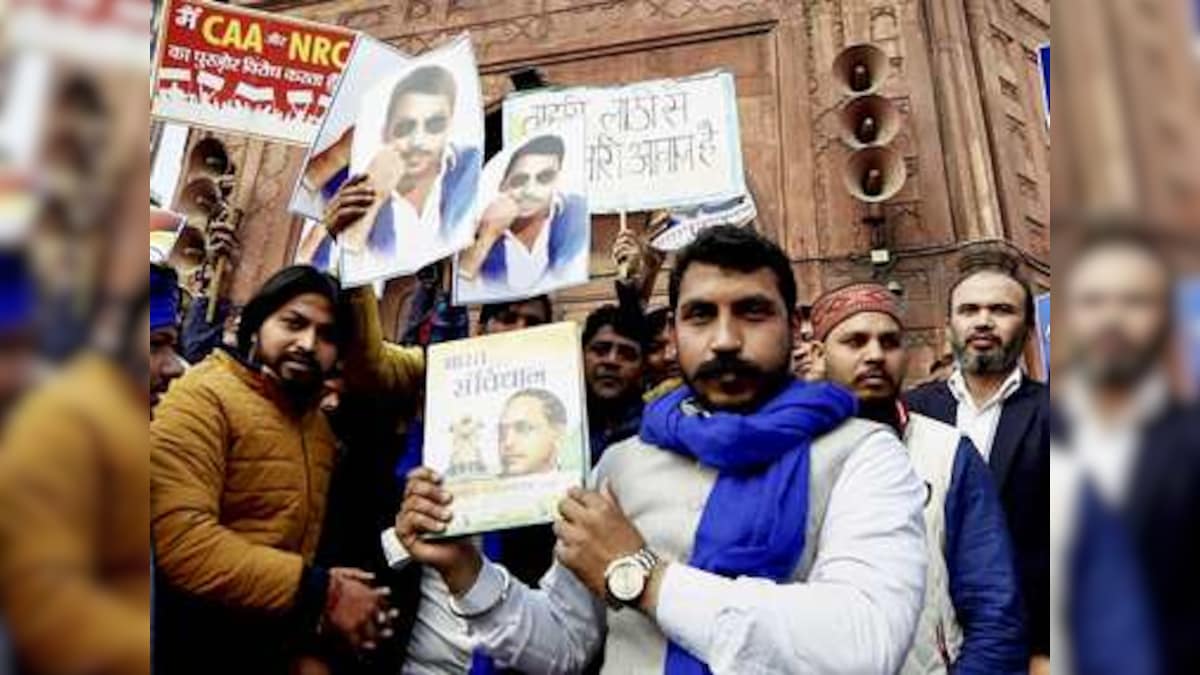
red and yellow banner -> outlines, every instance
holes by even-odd
[[[346,29],[200,0],[167,0],[161,22],[153,88],[152,113],[160,119],[305,145],[313,140],[353,46],[355,33]]]

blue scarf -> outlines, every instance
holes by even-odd
[[[852,394],[837,385],[793,383],[751,415],[704,411],[695,403],[692,389],[683,386],[646,407],[640,436],[644,442],[694,459],[720,472],[699,523],[689,565],[727,577],[752,576],[783,582],[792,577],[804,548],[807,517],[811,441],[837,427],[856,413],[856,401]],[[669,643],[665,669],[667,675],[709,674],[709,668],[675,643]]]

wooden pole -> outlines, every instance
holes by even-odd
[[[619,279],[624,280],[629,278],[629,264],[627,260],[623,260],[618,265],[617,275]],[[619,234],[625,234],[628,230],[627,212],[624,209],[619,212]]]
[[[221,280],[225,270],[225,258],[223,257],[217,261],[213,276],[210,281],[208,304],[206,310],[206,322],[211,324],[215,319],[216,308],[219,302],[218,298]]]
[[[235,231],[240,227],[241,212],[238,208],[241,182],[236,169],[245,170],[247,159],[249,155],[251,139],[244,139],[239,165],[237,165],[232,177],[234,182],[225,212],[223,216],[231,219]],[[219,303],[219,293],[223,277],[225,273],[225,257],[218,259],[213,275],[210,280],[208,292],[209,298],[209,303],[206,309],[206,323],[211,324],[215,320],[216,308]]]

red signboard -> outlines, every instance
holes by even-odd
[[[153,90],[152,113],[157,117],[192,125],[306,145],[311,144],[353,47],[355,33],[344,29],[226,5],[194,0],[167,0],[161,22]]]

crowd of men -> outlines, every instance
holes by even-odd
[[[1058,402],[1022,366],[1034,324],[1032,291],[1015,262],[1003,255],[971,259],[948,289],[945,320],[952,353],[946,374],[906,389],[910,352],[902,297],[870,281],[830,289],[806,306],[785,253],[751,227],[714,226],[673,257],[665,306],[646,306],[661,261],[632,233],[619,238],[613,256],[635,273],[583,322],[582,343],[592,469],[587,485],[565,496],[555,523],[456,539],[431,539],[454,515],[442,477],[422,465],[424,349],[434,342],[525,329],[562,316],[548,296],[483,306],[476,313],[450,306],[437,268],[418,276],[399,343],[387,340],[372,288],[347,289],[314,267],[296,265],[277,271],[236,311],[217,287],[211,297],[181,295],[178,271],[151,264],[147,287],[117,313],[97,312],[82,344],[65,346],[27,320],[30,290],[23,274],[0,279],[6,315],[0,317],[0,402],[8,416],[0,465],[0,603],[17,659],[30,672],[149,672],[151,664],[162,673],[437,673],[1048,672],[1051,647],[1068,672],[1185,673],[1200,669],[1196,528],[1200,525],[1200,457],[1195,444],[1197,415],[1173,394],[1160,356],[1172,326],[1171,269],[1159,250],[1128,228],[1093,237],[1062,275],[1061,304],[1072,357]],[[67,359],[59,375],[31,392],[30,355],[53,352]],[[323,227],[335,238],[352,219],[353,200],[336,200]],[[218,227],[208,254],[237,266],[237,241]],[[552,407],[530,402],[530,429],[551,428],[561,416]],[[148,410],[151,419],[149,475],[136,441]],[[147,342],[119,340],[149,326]]]
[[[588,314],[582,332],[592,471],[588,485],[567,495],[555,523],[454,540],[430,540],[452,518],[453,506],[439,476],[421,464],[424,351],[430,342],[517,330],[556,320],[548,296],[481,307],[472,332],[463,310],[421,296],[404,345],[385,341],[376,297],[369,287],[346,291],[314,267],[292,266],[275,273],[240,311],[235,332],[180,330],[171,269],[151,269],[151,526],[155,558],[155,665],[162,672],[444,673],[699,672],[1046,672],[1049,650],[1049,459],[1049,388],[1024,374],[1022,356],[1033,325],[1033,291],[1003,257],[966,268],[951,290],[947,321],[957,363],[952,376],[904,392],[908,361],[901,300],[884,286],[866,282],[832,290],[804,309],[786,254],[751,228],[721,226],[705,231],[673,260],[667,306],[644,306],[659,263],[632,234],[622,235],[614,254],[642,276],[617,285],[617,300]],[[335,236],[351,218],[336,201],[324,225]],[[176,350],[208,353],[184,372]]]
[[[7,628],[21,665],[33,672],[147,672],[149,637],[157,672],[312,673],[1048,672],[1051,646],[1072,672],[1192,672],[1199,591],[1193,579],[1200,473],[1192,410],[1171,393],[1159,354],[1171,327],[1171,270],[1157,249],[1135,234],[1110,233],[1092,238],[1063,276],[1062,307],[1079,357],[1063,375],[1066,394],[1052,409],[1047,386],[1028,376],[1022,362],[1033,327],[1031,287],[1005,255],[967,263],[948,290],[946,324],[954,361],[949,375],[906,388],[910,354],[902,297],[871,281],[831,289],[805,307],[785,253],[747,226],[708,229],[672,260],[666,306],[646,306],[645,276],[618,285],[616,300],[588,314],[582,332],[592,469],[587,486],[568,493],[555,523],[450,540],[428,538],[452,518],[454,503],[422,458],[424,350],[431,342],[518,330],[555,321],[559,314],[549,296],[484,306],[474,315],[445,301],[436,274],[421,276],[402,345],[387,341],[373,289],[342,290],[336,280],[308,265],[283,268],[232,316],[223,298],[183,300],[175,270],[153,265],[136,317],[151,329],[145,354],[86,349],[53,380],[26,397],[15,367],[0,399],[16,403],[0,459],[0,571],[24,571],[26,583],[0,585]],[[5,358],[39,350],[27,323],[4,323]],[[151,419],[149,477],[127,451],[148,406]],[[635,236],[625,235],[615,250],[646,276],[659,270]],[[531,425],[556,423],[550,406],[531,405]],[[153,569],[153,625],[137,608],[151,595],[144,570]],[[17,298],[24,282],[6,278],[2,291]],[[149,524],[149,531],[117,527],[131,516]],[[236,241],[211,251],[236,262]],[[1139,274],[1105,274],[1116,263]],[[204,319],[208,302],[218,302],[215,320]]]

